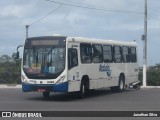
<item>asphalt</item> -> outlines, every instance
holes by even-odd
[[[88,95],[83,99],[79,99],[76,93],[72,93],[68,94],[64,93],[52,93],[49,99],[47,100],[42,98],[42,93],[35,92],[23,93],[21,89],[22,88],[1,88],[0,91],[0,111],[160,111],[160,89],[156,88],[144,89],[146,88],[144,88],[140,90],[126,90],[125,92],[119,93],[113,93],[108,89],[104,89],[98,90]],[[120,119],[127,120],[142,120],[142,118],[115,118],[111,117],[110,120],[117,119],[122,120]],[[157,119],[158,120],[160,118],[145,118],[145,120],[153,120]],[[90,120],[94,120],[97,118],[85,118],[85,119]],[[71,118],[65,118],[65,120],[70,119],[70,120],[74,119],[73,117]],[[98,120],[104,119],[106,120],[107,119],[102,117]],[[80,118],[75,118],[78,119],[84,119],[82,117]],[[55,118],[58,119],[64,119],[62,118]],[[51,118],[46,118],[49,119]]]

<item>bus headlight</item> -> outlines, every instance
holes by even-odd
[[[57,81],[56,85],[57,84],[64,82],[65,78],[65,76],[63,76]]]
[[[22,74],[21,76],[21,81],[24,82],[25,80],[25,78]]]
[[[29,83],[28,82],[25,77],[26,76],[21,75],[21,81],[25,83]]]

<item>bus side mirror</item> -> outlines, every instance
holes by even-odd
[[[16,60],[17,59],[19,59],[19,52],[17,50],[17,53],[13,53],[12,57]]]
[[[19,59],[19,52],[17,51],[16,55],[16,59]]]

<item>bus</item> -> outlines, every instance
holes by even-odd
[[[102,88],[111,88],[111,90],[119,92],[123,91],[128,87],[132,87],[139,88],[138,73],[139,68],[138,63],[137,55],[138,51],[137,46],[135,42],[129,42],[110,40],[104,40],[87,38],[77,37],[55,36],[42,36],[40,37],[35,37],[27,38],[25,41],[23,53],[21,73],[22,88],[23,92],[28,92],[33,91],[42,92],[44,98],[48,98],[50,96],[50,92],[77,92],[80,98],[83,98],[88,91],[97,89]]]

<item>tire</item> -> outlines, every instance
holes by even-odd
[[[119,80],[118,91],[119,92],[121,92],[125,90],[125,86],[124,77],[120,76]]]
[[[111,91],[114,92],[121,92],[125,90],[125,81],[123,76],[120,76],[118,86],[111,87]]]
[[[50,95],[50,92],[43,92],[43,97],[46,99],[48,99]]]
[[[83,81],[81,82],[80,91],[78,93],[80,99],[84,98],[86,91],[86,87]]]

